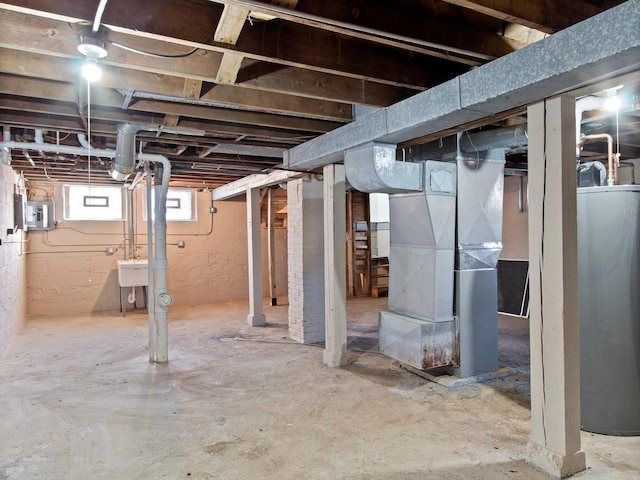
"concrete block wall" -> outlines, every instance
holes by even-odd
[[[26,256],[24,252],[27,246],[21,243],[25,234],[20,230],[10,235],[6,230],[14,227],[14,207],[13,203],[14,187],[20,178],[10,167],[0,164],[0,239],[2,243],[0,247],[0,355],[4,351],[23,323],[26,317]]]
[[[325,338],[324,295],[324,242],[323,193],[322,182],[315,179],[298,179],[288,183],[287,193],[288,211],[288,271],[289,309],[288,313],[289,333],[291,338],[302,343],[314,343],[323,342]]]
[[[95,313],[120,310],[119,289],[117,274],[117,260],[124,258],[123,249],[119,249],[114,256],[106,256],[104,252],[108,246],[115,248],[123,242],[124,222],[65,222],[62,217],[62,188],[55,187],[52,192],[56,203],[57,228],[50,232],[29,232],[29,249],[35,253],[28,255],[28,314],[33,316]],[[213,227],[211,235],[210,192],[198,192],[198,222],[167,222],[168,291],[174,296],[174,305],[190,305],[248,298],[246,208],[244,200],[217,202],[218,212],[213,215]],[[277,295],[287,295],[286,240],[286,229],[276,229],[276,251]],[[145,189],[140,189],[133,195],[140,258],[146,258],[146,223],[143,219]],[[264,253],[265,288],[264,295],[268,297],[268,256]],[[48,191],[48,185],[36,185],[38,194]],[[180,249],[175,244],[182,239],[186,248]],[[263,244],[266,250],[266,230],[263,230]]]

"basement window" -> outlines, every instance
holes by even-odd
[[[187,189],[169,188],[167,197],[166,208],[166,221],[197,221],[197,196],[194,190]],[[155,189],[152,192],[152,209],[155,208]],[[142,216],[146,221],[146,205]],[[153,217],[156,217],[153,212]]]
[[[64,219],[74,221],[120,221],[125,219],[124,207],[123,190],[120,186],[67,185],[66,185],[64,185],[63,193],[64,205]]]

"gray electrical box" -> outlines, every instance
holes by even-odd
[[[26,209],[26,223],[29,231],[53,230],[55,228],[54,211],[54,203],[51,201],[28,201]]]
[[[23,194],[14,194],[14,227],[16,230],[20,230],[27,231],[26,214],[27,196]]]

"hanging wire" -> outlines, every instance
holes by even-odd
[[[478,169],[481,161],[478,149],[477,149],[472,140],[468,130],[465,132],[469,141],[471,145],[474,149],[476,154],[476,163],[474,167],[474,171]]]
[[[620,151],[619,132],[619,108],[616,108],[616,149],[618,156],[620,155]]]
[[[87,136],[88,166],[88,186],[89,196],[91,196],[91,188],[92,184],[91,173],[91,92],[91,82],[87,79]],[[88,282],[92,284],[92,252],[91,254],[92,246],[92,237],[91,232],[92,228],[91,217],[91,209],[89,209],[89,233],[88,237],[89,249],[88,276]]]

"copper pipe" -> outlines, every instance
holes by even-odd
[[[608,160],[608,168],[607,185],[610,186],[618,184],[617,165],[620,154],[616,154],[614,163],[613,144],[613,137],[609,134],[593,134],[583,136],[580,140],[580,147],[589,141],[593,141],[597,140],[606,139],[608,146],[607,156]]]

